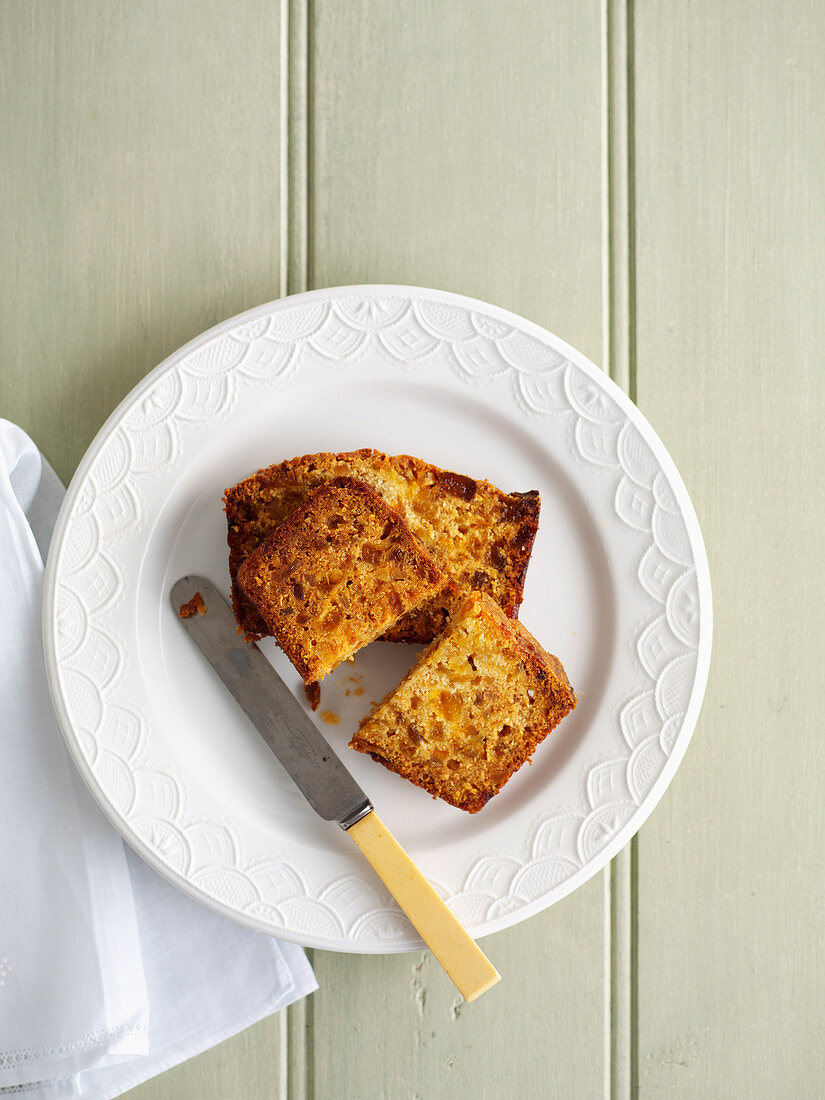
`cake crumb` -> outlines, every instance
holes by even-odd
[[[206,613],[207,609],[200,592],[197,590],[193,597],[187,602],[181,605],[178,614],[181,619],[186,619],[192,617],[197,613],[202,615]]]
[[[304,684],[304,691],[310,707],[314,712],[319,707],[321,695],[320,684],[317,680],[308,684]]]
[[[321,718],[324,723],[332,725],[336,724],[340,722],[340,716],[337,714],[328,710],[324,710],[321,714]]]

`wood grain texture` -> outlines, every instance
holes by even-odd
[[[525,0],[517,8],[492,0],[446,4],[436,0],[412,4],[376,4],[369,0],[317,0],[312,6],[311,46],[310,221],[310,278],[313,286],[366,282],[393,282],[436,287],[483,298],[545,325],[599,362],[602,350],[601,44],[600,8],[596,0],[573,4],[560,0]]]
[[[825,341],[825,125],[824,6],[822,2],[726,4],[646,2],[636,4],[637,383],[639,404],[657,428],[687,481],[706,535],[714,587],[715,635],[710,685],[695,738],[673,786],[639,836],[639,1084],[642,1097],[820,1097],[825,1089],[825,1052],[820,1035],[825,1006],[825,874],[822,855],[825,842],[822,672],[825,559],[822,554],[825,381],[822,358]]]
[[[121,1095],[131,1100],[287,1100],[286,1044],[286,1012],[282,1011],[270,1018],[263,1020],[221,1044],[151,1079]]]
[[[603,883],[599,875],[572,896],[520,926],[478,941],[503,979],[475,1003],[466,1005],[429,951],[401,956],[353,957],[314,951],[314,965],[321,987],[313,997],[312,1096],[318,1098],[392,1100],[520,1097],[553,1100],[603,1096],[603,1043],[602,1020],[604,930],[602,925]]]
[[[602,29],[599,4],[525,3],[518,10],[496,3],[388,5],[318,0],[312,4],[309,226],[309,275],[312,286],[359,282],[395,282],[449,288],[509,307],[556,331],[599,361],[602,353]],[[466,1006],[428,954],[363,959],[314,951],[313,959],[321,989],[312,1002],[313,1027],[307,1074],[313,1097],[357,1098],[602,1097],[606,1073],[605,1006],[609,930],[605,918],[604,883],[601,876],[548,912],[481,942],[503,980],[476,1003]]]
[[[0,142],[5,162],[0,173],[0,238],[2,242],[0,412],[29,431],[64,478],[69,477],[101,423],[138,380],[177,347],[218,321],[279,294],[279,13],[268,0],[248,0],[231,8],[214,0],[128,0],[67,0],[58,4],[5,0],[0,21]]]

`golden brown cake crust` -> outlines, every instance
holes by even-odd
[[[439,566],[463,590],[485,590],[509,616],[516,617],[521,602],[526,572],[538,526],[540,501],[538,491],[506,494],[488,482],[445,470],[408,455],[390,456],[369,448],[351,452],[306,455],[263,469],[225,492],[233,604],[239,624],[253,639],[268,632],[265,623],[237,586],[237,573],[243,561],[323,480],[348,475],[364,482],[403,517],[415,536],[423,542]],[[447,619],[442,600],[410,612],[383,636],[388,641],[428,642],[442,630]]]
[[[485,593],[472,593],[457,608],[442,637],[434,641],[400,684],[364,719],[349,746],[370,756],[384,766],[454,806],[476,814],[529,758],[547,735],[576,705],[575,696],[559,660],[545,651],[523,625],[506,617]]]
[[[398,514],[362,482],[347,476],[324,481],[242,564],[238,572],[238,584],[307,684],[320,678],[395,623],[399,617],[450,584]]]

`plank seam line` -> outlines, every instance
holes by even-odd
[[[279,294],[283,296],[306,290],[309,284],[309,234],[310,0],[281,0],[280,15],[280,203]],[[314,1072],[314,999],[309,995],[282,1012],[279,1100],[312,1100],[315,1091]],[[314,962],[313,952],[308,950],[307,956],[311,966]]]
[[[634,0],[626,0],[627,5],[626,24],[627,133],[626,161],[627,175],[627,251],[628,307],[627,330],[628,383],[628,395],[637,404],[636,291],[636,176],[635,167],[635,107]]]
[[[279,1086],[278,1097],[284,1100],[288,1097],[289,1081],[289,1016],[287,1010],[278,1013],[278,1035],[279,1049],[278,1080]]]
[[[306,290],[310,284],[309,204],[310,198],[311,26],[310,0],[282,0],[282,138],[284,149],[281,162],[282,203],[281,208],[282,246],[281,294],[292,294]]]
[[[279,81],[279,138],[280,142],[279,161],[279,296],[283,298],[288,292],[290,248],[290,173],[289,169],[290,137],[289,87],[290,81],[289,32],[290,28],[289,7],[290,0],[281,0],[280,5],[279,34],[280,38],[279,61],[280,66]]]
[[[286,1082],[276,1100],[312,1100],[315,1091],[314,1074],[314,995],[310,994],[287,1007],[282,1013],[286,1018],[287,1068]],[[314,970],[314,951],[307,949],[307,958]]]
[[[602,0],[601,14],[602,122],[603,314],[603,363],[611,378],[636,401],[635,291],[634,87],[633,82],[633,0]],[[605,872],[605,1096],[610,1100],[628,1100],[638,1094],[637,986],[637,850],[635,837],[627,848],[617,855]]]

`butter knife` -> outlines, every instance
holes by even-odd
[[[474,1000],[501,979],[499,974],[377,815],[369,799],[261,651],[239,635],[232,610],[208,579],[193,575],[180,578],[171,589],[171,601],[180,622],[316,812],[325,820],[337,822],[349,835],[378,874],[466,1001]]]

